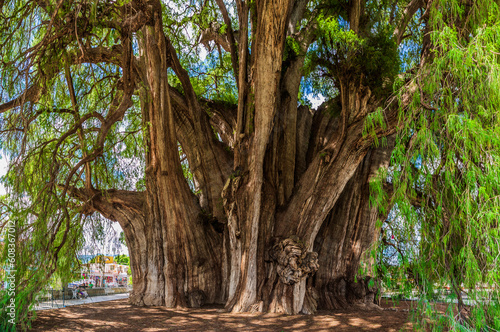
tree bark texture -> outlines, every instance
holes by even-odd
[[[145,122],[153,124],[146,130],[146,139],[148,146],[146,157],[146,175],[145,214],[143,219],[131,224],[134,229],[126,238],[129,243],[135,238],[140,255],[132,255],[133,266],[140,268],[133,268],[134,291],[130,299],[132,303],[140,305],[191,306],[199,306],[206,301],[210,303],[221,301],[221,260],[218,256],[221,249],[221,240],[211,226],[202,217],[200,206],[186,183],[180,164],[175,125],[175,117],[170,95],[167,77],[167,69],[169,64],[168,41],[163,33],[160,17],[156,16],[156,25],[143,27],[143,51],[141,55],[147,83],[141,92],[141,105]]]
[[[380,167],[387,167],[394,140],[390,139],[387,147],[373,150],[369,152],[347,184],[321,228],[315,240],[314,249],[319,253],[319,268],[312,283],[321,296],[319,296],[319,307],[326,309],[340,309],[354,304],[371,307],[377,300],[378,282],[364,277],[372,272],[370,264],[360,271],[360,261],[364,253],[369,250],[378,237],[379,230],[376,226],[376,222],[379,217],[379,212],[376,206],[370,206],[369,197],[369,182]]]
[[[196,307],[208,303],[223,303],[229,312],[247,311],[295,313],[313,313],[319,308],[329,309],[360,305],[371,307],[376,299],[377,282],[359,273],[360,262],[377,237],[377,208],[369,204],[369,183],[379,168],[388,166],[393,146],[374,148],[374,137],[364,133],[365,118],[385,103],[384,97],[374,95],[361,76],[347,72],[337,78],[338,94],[316,110],[297,105],[305,56],[309,46],[315,39],[314,21],[300,32],[295,28],[303,16],[307,1],[258,0],[250,7],[245,1],[237,1],[240,29],[239,38],[228,23],[226,39],[238,88],[238,105],[225,105],[197,97],[187,71],[183,68],[174,48],[163,30],[160,1],[150,1],[151,5],[137,5],[136,10],[148,18],[137,33],[138,53],[131,61],[141,108],[145,139],[147,143],[145,170],[146,189],[143,193],[73,190],[70,194],[86,203],[88,213],[97,211],[122,225],[130,252],[134,287],[129,301],[135,305],[185,306]],[[378,128],[375,134],[379,137],[388,137],[396,131],[396,107],[387,107],[383,114],[388,129]],[[353,31],[362,31],[364,1],[353,1],[349,13]],[[186,156],[197,187],[196,196],[190,189],[183,175],[178,149],[180,145]],[[293,36],[299,43],[299,53],[284,61],[285,38]],[[181,83],[182,91],[169,87],[167,71],[170,67]],[[222,1],[218,1],[226,22],[230,23]],[[251,41],[246,34],[249,30],[252,34]]]

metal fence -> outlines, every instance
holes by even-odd
[[[116,288],[98,288],[86,289],[89,298],[79,298],[75,289],[49,289],[41,291],[36,295],[35,300],[34,309],[39,310],[61,308],[71,305],[75,305],[89,303],[96,301],[99,302],[105,300],[107,296],[127,293],[131,290],[126,287],[120,287]]]

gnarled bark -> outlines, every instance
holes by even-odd
[[[360,261],[364,255],[369,257],[372,244],[376,241],[379,230],[376,226],[377,218],[381,217],[376,206],[370,206],[369,197],[369,182],[380,167],[388,167],[394,139],[390,139],[387,147],[377,149],[368,153],[348,183],[322,226],[314,243],[314,250],[318,251],[320,268],[314,278],[313,284],[319,293],[319,307],[323,309],[338,309],[357,304],[358,305],[372,307],[376,299],[378,282],[364,276],[373,273],[372,268],[368,265],[359,275],[360,267]]]
[[[130,32],[121,25],[126,36],[123,47],[108,49],[95,48],[84,56],[120,65],[124,71],[123,101],[109,123],[105,119],[102,132],[121,119],[125,108],[130,108],[132,92],[139,95],[146,144],[145,193],[100,191],[93,189],[90,175],[85,190],[69,190],[70,195],[86,202],[85,212],[98,211],[106,217],[118,221],[124,230],[131,257],[134,288],[129,300],[136,305],[199,306],[205,303],[226,303],[226,310],[283,312],[290,314],[315,312],[319,308],[332,309],[355,305],[373,306],[378,285],[376,281],[358,274],[360,261],[377,237],[377,208],[369,205],[369,182],[379,167],[387,167],[392,147],[373,149],[374,137],[364,133],[366,117],[385,103],[386,95],[375,95],[362,74],[357,73],[347,61],[330,65],[339,67],[333,76],[339,93],[316,111],[297,105],[306,52],[315,39],[316,11],[308,13],[308,23],[300,32],[298,27],[307,9],[307,1],[281,1],[258,0],[250,5],[240,0],[236,3],[240,32],[238,38],[232,29],[230,17],[223,1],[218,1],[227,30],[227,36],[220,35],[216,23],[206,30],[202,40],[215,39],[229,52],[238,90],[238,106],[199,99],[188,75],[163,28],[160,1],[132,1],[136,13],[127,19],[135,22],[128,27],[141,32],[137,34],[139,57],[132,56]],[[365,1],[350,1],[346,13],[351,30],[360,35],[367,34]],[[192,193],[184,178],[179,158],[178,143],[185,154],[197,186],[197,195]],[[375,136],[390,136],[396,129],[396,107],[389,107],[383,112],[388,129],[377,128]],[[399,43],[409,19],[422,2],[412,0],[394,37]],[[298,51],[284,60],[285,37],[289,37],[299,44]],[[169,86],[167,76],[170,67],[182,85],[182,91]],[[40,91],[36,86],[27,90],[24,97],[36,101]],[[16,106],[19,101],[14,100],[2,109]],[[121,53],[121,61],[116,60],[115,53]]]
[[[242,177],[241,194],[234,195],[238,218],[235,222],[239,224],[241,247],[241,262],[232,268],[241,269],[235,296],[229,299],[228,306],[232,308],[233,312],[246,311],[256,302],[257,294],[258,257],[259,237],[263,230],[260,225],[269,226],[273,224],[274,206],[265,201],[263,194],[266,190],[264,183],[264,161],[266,150],[271,134],[274,117],[276,113],[278,88],[280,80],[280,71],[284,45],[285,28],[292,2],[286,0],[276,2],[264,0],[256,2],[256,11],[257,15],[255,35],[255,55],[252,67],[252,80],[250,86],[252,100],[248,101],[245,131],[246,137],[242,144],[247,145],[249,153],[246,160],[240,160],[243,172],[249,174]],[[244,86],[240,83],[240,89]]]
[[[134,272],[134,291],[130,299],[132,303],[140,305],[191,306],[198,306],[205,302],[212,303],[223,300],[219,298],[221,291],[220,259],[216,254],[220,247],[220,238],[211,227],[203,222],[200,207],[190,190],[183,176],[178,153],[174,114],[171,103],[166,71],[169,64],[167,49],[168,42],[163,33],[159,12],[156,13],[154,26],[146,26],[143,30],[143,50],[142,57],[148,83],[141,92],[141,106],[145,123],[155,123],[146,131],[146,139],[148,146],[146,154],[146,173],[145,214],[144,219],[130,224],[134,232],[125,232],[127,243],[135,243],[132,258],[133,266],[140,267]]]

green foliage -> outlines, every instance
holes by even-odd
[[[218,7],[215,2],[193,2],[188,5],[183,1],[175,1],[163,2],[163,18],[165,31],[171,40],[178,53],[179,59],[182,65],[189,73],[193,87],[198,96],[215,100],[220,100],[233,103],[237,103],[237,91],[232,70],[230,53],[226,52],[220,53],[217,47],[206,48],[198,42],[203,31],[215,23],[219,26],[218,32],[222,34],[226,32],[229,27],[222,23]],[[176,76],[169,72],[169,83],[179,89],[180,83]],[[226,4],[228,11],[236,11],[236,4]],[[237,29],[238,23],[237,19],[233,19],[232,24],[233,29]]]
[[[123,230],[121,233],[120,231],[119,242],[125,246],[127,246],[124,233]]]
[[[23,328],[29,324],[28,315],[28,309],[42,286],[47,284],[51,275],[55,272],[55,276],[61,278],[70,277],[79,263],[76,254],[83,244],[83,240],[80,235],[82,229],[81,216],[68,211],[68,218],[61,224],[56,224],[57,220],[50,211],[51,206],[46,204],[47,209],[36,218],[16,201],[12,201],[11,195],[5,200],[10,208],[8,219],[14,222],[17,232],[16,236],[15,261],[15,270],[16,289],[15,296],[4,291],[0,292],[0,302],[7,303],[11,298],[15,298],[15,305],[16,322],[19,328]],[[7,308],[2,305],[0,311],[0,327],[11,328],[12,324],[6,324],[7,318]],[[7,262],[7,246],[4,246],[0,255],[0,262]],[[33,229],[28,240],[25,234],[18,231],[24,229]],[[68,240],[73,244],[71,247],[63,244]],[[50,250],[46,251],[48,246]]]
[[[121,123],[112,125],[101,149],[97,130],[102,123],[93,113],[97,111],[106,118],[112,110],[109,106],[115,98],[119,99],[122,93],[118,86],[122,70],[112,63],[72,65],[70,60],[78,55],[80,46],[73,36],[65,34],[49,45],[43,43],[59,32],[57,23],[50,32],[41,21],[48,22],[52,8],[39,9],[33,1],[24,6],[22,1],[6,1],[0,15],[0,42],[2,46],[0,72],[0,97],[2,103],[19,95],[29,86],[40,85],[40,97],[36,104],[28,102],[3,114],[0,123],[0,148],[12,162],[7,174],[1,181],[10,191],[1,201],[9,209],[4,220],[15,222],[17,231],[16,252],[16,319],[19,329],[26,329],[36,294],[53,280],[69,280],[80,264],[76,255],[84,246],[83,228],[93,220],[85,215],[82,203],[67,196],[72,188],[82,187],[87,175],[78,164],[84,155],[99,154],[94,161],[91,175],[93,184],[102,189],[116,188],[130,189],[135,186],[135,179],[142,177],[144,147],[139,110],[133,105]],[[119,34],[113,29],[108,29],[103,22],[114,18],[115,13],[104,13],[97,1],[92,1],[80,8],[80,18],[88,17],[88,24],[80,27],[84,43],[90,47],[113,47]],[[79,11],[65,1],[56,19],[62,20]],[[69,71],[75,91],[77,107],[71,102],[65,68]],[[0,263],[6,261],[7,253],[1,245]],[[2,291],[0,302],[10,301],[11,296]],[[1,306],[0,321],[5,322],[5,309]],[[74,124],[80,119],[86,119],[80,128]]]
[[[397,46],[392,35],[393,31],[390,25],[379,24],[371,29],[367,27],[358,33],[350,29],[346,22],[336,16],[323,14],[318,17],[318,40],[316,46],[311,49],[306,60],[306,75],[315,75],[319,70],[320,76],[326,76],[338,83],[342,79],[362,77],[363,83],[371,88],[374,93],[378,95],[391,93],[393,81],[400,69],[401,63]],[[295,49],[293,43],[289,43],[291,49]],[[379,12],[385,12],[381,8]],[[325,89],[324,94],[329,93]],[[318,78],[316,74],[315,80]]]
[[[441,290],[446,286],[451,288],[451,297],[457,301],[461,311],[458,322],[452,314],[434,320],[434,325],[421,326],[436,331],[444,327],[463,330],[499,329],[498,308],[500,281],[500,253],[498,217],[500,213],[500,120],[498,111],[500,107],[500,65],[498,55],[500,51],[500,19],[498,3],[491,1],[477,1],[471,7],[457,1],[440,1],[432,10],[431,47],[434,56],[400,92],[413,95],[411,104],[400,112],[401,131],[393,154],[391,178],[395,189],[391,204],[396,204],[399,217],[388,234],[416,240],[417,245],[403,247],[406,257],[393,267],[391,277],[406,275],[406,283],[418,286],[422,302],[423,314],[433,318],[436,313],[424,302],[435,297],[435,291]],[[388,241],[389,245],[396,246],[397,240]],[[463,299],[464,292],[469,302]]]
[[[124,265],[130,265],[130,258],[126,255],[119,255],[115,256],[115,261],[117,264]]]
[[[375,112],[368,114],[365,120],[363,135],[365,136],[369,135],[373,138],[375,147],[379,147],[379,140],[376,131],[377,128],[381,128],[385,129],[387,127],[385,122],[383,110],[382,108],[378,108]],[[383,138],[385,143],[387,139]]]
[[[391,91],[393,81],[400,69],[400,61],[397,46],[392,37],[392,31],[386,29],[378,31],[366,39],[364,46],[360,52],[360,56],[356,57],[354,64],[355,68],[359,73],[363,73],[366,77],[366,83],[372,90],[376,94],[383,94],[384,91]]]

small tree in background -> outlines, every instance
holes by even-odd
[[[128,265],[130,264],[130,260],[128,256],[126,255],[119,255],[115,256],[115,261],[117,264],[124,265]]]

